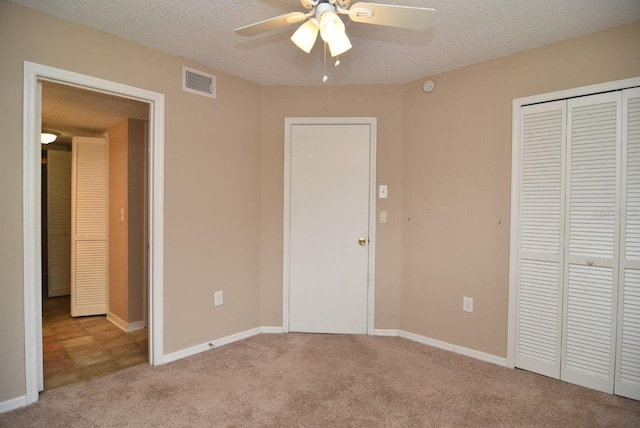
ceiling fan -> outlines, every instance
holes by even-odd
[[[304,52],[309,53],[313,47],[319,32],[322,39],[328,46],[332,57],[338,56],[352,48],[351,42],[345,32],[345,25],[338,15],[348,15],[351,20],[358,23],[364,23],[419,30],[424,30],[430,25],[435,15],[435,9],[360,2],[351,5],[351,0],[300,0],[301,5],[309,12],[292,12],[236,29],[234,33],[244,36],[252,36],[276,29],[303,22],[290,39]]]

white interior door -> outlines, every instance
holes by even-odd
[[[563,352],[561,379],[605,392],[613,393],[614,378],[617,308],[620,204],[621,140],[620,129],[621,107],[621,92],[615,92],[572,99],[568,101],[567,189],[565,234],[567,243],[565,251],[565,274]]]
[[[71,152],[56,150],[47,150],[47,220],[48,242],[48,297],[70,295],[71,246],[71,173],[72,156]]]
[[[371,125],[366,124],[292,124],[291,129],[290,209],[289,312],[289,331],[301,332],[365,334],[367,330],[367,302],[369,239],[369,214]]]
[[[71,251],[71,316],[79,316],[105,314],[107,310],[108,264],[108,138],[74,137],[72,143],[73,147],[72,178],[72,228]]]
[[[620,283],[618,301],[618,329],[616,355],[616,377],[614,390],[616,394],[640,400],[640,87],[623,91],[622,124],[622,211],[621,222]]]

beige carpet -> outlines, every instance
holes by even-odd
[[[0,427],[48,426],[236,426],[240,427],[261,426],[403,427],[422,426],[528,426],[591,427],[640,426],[640,402],[598,392],[522,371],[508,369],[398,338],[355,336],[290,334],[286,335],[261,335],[159,367],[139,366],[101,378],[43,393],[38,403],[0,416]]]

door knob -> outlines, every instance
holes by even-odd
[[[366,239],[362,237],[358,239],[358,241],[361,246],[365,245],[366,243]]]

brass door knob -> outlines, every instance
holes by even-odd
[[[358,239],[358,241],[361,246],[365,245],[366,243],[366,239],[362,237]]]

